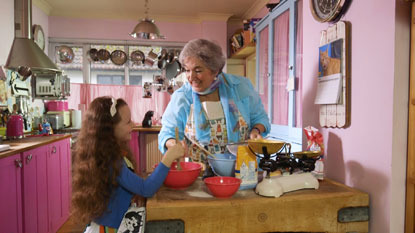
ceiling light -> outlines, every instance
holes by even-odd
[[[148,4],[148,0],[145,0],[145,18],[140,21],[135,27],[133,31],[130,35],[135,38],[144,39],[165,39],[165,36],[161,35],[159,30],[157,26],[154,22],[154,20],[150,19],[148,16],[148,9],[149,11]]]

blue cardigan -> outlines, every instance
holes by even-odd
[[[106,212],[101,216],[93,220],[97,224],[114,228],[118,228],[121,223],[123,217],[130,205],[132,197],[136,194],[145,197],[151,197],[156,193],[163,183],[168,173],[169,168],[162,163],[159,164],[150,176],[146,179],[141,178],[129,169],[123,160],[122,168],[118,177],[117,176],[117,181],[119,185],[113,193],[108,205]]]
[[[233,128],[235,124],[234,120],[231,116],[229,109],[229,100],[233,100],[242,116],[249,126],[250,130],[255,124],[262,124],[265,128],[265,132],[262,133],[262,136],[266,136],[269,132],[271,127],[267,113],[265,111],[259,95],[253,87],[249,79],[229,74],[222,73],[218,77],[222,79],[225,77],[227,81],[222,81],[219,87],[219,93],[226,121],[228,136],[228,142],[235,142],[239,141],[239,137],[238,132],[233,132]],[[159,150],[164,154],[166,150],[165,144],[168,139],[175,138],[175,127],[178,127],[181,140],[183,139],[183,133],[190,112],[190,108],[193,103],[193,93],[191,84],[187,83],[174,92],[170,101],[162,117],[162,127],[158,137],[158,142]],[[202,137],[196,139],[199,141],[209,141],[210,137],[210,129],[208,126],[205,130],[197,129],[204,133],[198,134]],[[195,100],[200,102],[198,98]]]

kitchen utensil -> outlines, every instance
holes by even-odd
[[[104,62],[108,60],[109,58],[110,60],[110,52],[105,49],[100,49],[97,54],[98,55],[98,59],[102,62]]]
[[[258,154],[263,154],[264,152],[264,148],[266,149],[266,153],[271,154],[273,154],[277,152],[284,146],[285,142],[275,140],[263,139],[248,139],[250,140],[247,140],[249,148],[254,152]]]
[[[159,59],[157,65],[159,69],[164,69],[166,67],[167,63],[168,62],[164,59]]]
[[[58,58],[60,62],[65,63],[72,63],[73,60],[75,55],[71,47],[65,45],[61,45],[58,49]]]
[[[123,65],[127,60],[127,56],[125,52],[121,50],[115,50],[111,53],[111,57],[110,57],[112,62],[116,65]]]
[[[166,59],[167,54],[167,50],[166,49],[162,49],[159,56],[158,55],[158,60],[162,60]]]
[[[302,151],[298,152],[294,152],[292,153],[295,158],[302,159],[317,159],[322,153],[322,151]]]
[[[205,155],[211,156],[211,157],[216,159],[216,156],[207,150],[201,145],[188,137],[185,135],[183,136],[193,144],[195,145],[205,153],[207,154]]]
[[[154,60],[150,58],[146,57],[148,58],[145,58],[144,64],[149,67],[153,67],[154,63]]]
[[[181,71],[181,67],[180,63],[176,60],[174,62],[167,64],[165,70],[166,68],[166,78],[170,80],[176,77]]]
[[[177,168],[177,162],[173,162],[171,166],[167,176],[164,182],[165,185],[170,188],[175,189],[184,189],[193,184],[199,175],[200,172],[202,168],[202,165],[198,163],[192,162],[180,162],[180,167],[183,169],[179,170]]]
[[[133,63],[134,64],[139,65],[143,64],[144,60],[145,60],[145,56],[143,52],[139,50],[136,50],[132,52],[130,56],[131,60]]]
[[[30,67],[23,66],[19,66],[18,68],[18,72],[21,77],[21,80],[24,81],[31,75],[32,75],[32,72]]]
[[[175,59],[175,54],[173,50],[171,52],[170,50],[167,54],[167,59],[166,59],[169,64],[170,64],[175,60],[174,57]]]
[[[218,198],[229,198],[235,194],[238,190],[241,183],[241,180],[237,178],[231,177],[223,177],[217,176],[215,177],[209,177],[204,179],[204,183],[205,183],[209,190],[213,195],[214,196]]]
[[[147,57],[148,57],[154,60],[157,58],[157,54],[153,52],[153,49],[151,49],[148,54]]]
[[[179,134],[178,127],[175,127],[175,137],[176,143],[180,143],[179,136]],[[177,170],[182,170],[181,166],[180,161],[181,160],[177,159]]]
[[[219,176],[225,176],[234,177],[235,175],[235,167],[236,157],[235,155],[224,153],[226,154],[215,154],[215,158],[211,157],[213,156],[208,156],[208,161],[214,173]]]
[[[91,61],[95,62],[99,61],[98,54],[98,50],[94,48],[91,48],[88,52],[88,56],[90,60]]]

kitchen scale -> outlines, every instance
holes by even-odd
[[[253,140],[248,140],[248,146],[253,153],[259,158],[260,158],[259,167],[264,170],[266,174],[262,181],[257,184],[255,191],[258,194],[262,196],[273,197],[278,197],[283,194],[283,193],[307,188],[318,189],[319,185],[318,181],[310,172],[314,170],[315,166],[315,162],[321,155],[321,151],[307,151],[290,153],[291,144],[280,141],[264,139],[255,139]],[[271,177],[270,173],[280,169],[283,175],[276,177]],[[303,173],[292,173],[301,170]]]

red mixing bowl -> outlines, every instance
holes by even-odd
[[[209,190],[215,197],[220,198],[229,198],[237,192],[241,183],[241,180],[237,178],[233,177],[219,176],[215,176],[213,177],[209,177],[204,179],[204,183],[205,183]]]
[[[201,164],[193,162],[180,162],[181,168],[181,170],[177,170],[176,165],[177,162],[173,162],[166,178],[164,182],[164,185],[170,188],[175,189],[184,189],[192,185],[199,175],[200,172],[202,168]]]

